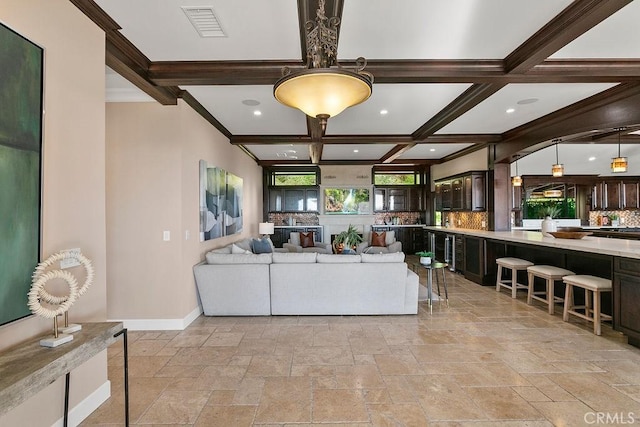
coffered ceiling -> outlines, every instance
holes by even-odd
[[[635,28],[640,19],[640,2],[629,0],[327,0],[326,15],[341,17],[337,58],[343,66],[350,66],[359,55],[368,58],[366,70],[374,75],[373,95],[365,102],[329,119],[324,137],[317,122],[300,111],[281,105],[273,97],[273,84],[280,78],[282,66],[302,70],[306,62],[304,22],[315,17],[318,0],[69,0],[106,31],[107,99],[113,101],[151,100],[172,106],[180,97],[261,164],[348,163],[428,164],[444,161],[489,144],[494,161],[507,161],[548,146],[556,137],[569,144],[618,142],[615,127],[628,126],[622,137],[625,144],[640,142],[638,134],[628,134],[640,125],[640,32]],[[201,11],[212,10],[224,35],[219,37],[200,37],[183,8],[194,8]]]

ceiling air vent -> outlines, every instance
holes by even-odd
[[[218,19],[215,14],[213,8],[208,6],[191,6],[189,7],[182,7],[182,9],[188,18],[189,20],[201,37],[227,37],[223,30]]]

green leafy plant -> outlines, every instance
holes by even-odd
[[[337,245],[341,244],[348,248],[352,248],[356,246],[363,241],[363,237],[361,236],[356,228],[350,224],[347,230],[340,233],[336,236],[334,240],[334,244]]]
[[[430,251],[419,251],[418,253],[417,251],[415,255],[417,255],[421,257],[427,257],[432,258],[434,257],[434,253]]]
[[[561,212],[561,207],[556,204],[552,205],[548,205],[541,209],[540,213],[541,212],[543,216],[543,218],[547,216],[554,218],[558,216]]]

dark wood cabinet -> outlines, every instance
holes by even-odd
[[[434,195],[436,199],[435,206],[436,211],[486,211],[486,173],[483,171],[478,171],[465,174],[461,176],[454,177],[435,183],[435,191]]]
[[[464,241],[464,277],[476,283],[482,284],[486,269],[485,264],[485,246],[484,239],[475,237],[465,236]]]
[[[451,210],[452,206],[452,185],[450,181],[441,183],[441,200],[442,198],[441,207],[442,211],[447,211]]]
[[[627,335],[629,343],[636,346],[640,346],[640,307],[637,302],[640,301],[640,260],[624,258],[614,258],[614,264],[613,287],[613,297],[614,329],[622,332]]]
[[[640,208],[639,201],[639,186],[638,182],[632,183],[622,182],[623,198],[623,209],[636,209]]]
[[[464,179],[462,177],[451,180],[451,189],[452,195],[451,210],[460,210],[464,209],[465,194],[464,193]]]
[[[455,239],[455,249],[454,247],[455,255],[455,265],[456,271],[464,273],[465,268],[464,266],[465,262],[464,241],[465,237],[462,235],[457,235]]]
[[[318,189],[316,188],[273,188],[269,188],[269,212],[314,212],[318,211]]]
[[[374,190],[374,210],[378,212],[382,211],[403,212],[407,212],[412,211],[416,212],[424,210],[423,205],[423,188],[417,187],[402,186],[404,187],[376,187]]]
[[[610,210],[614,210],[621,209],[622,205],[621,200],[621,182],[604,182],[604,195],[606,202],[605,209]]]

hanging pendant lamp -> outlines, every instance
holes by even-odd
[[[517,187],[521,187],[522,185],[522,177],[519,175],[518,170],[518,156],[516,156],[515,165],[516,171],[516,175],[512,177],[511,183],[512,181],[512,186]]]
[[[282,71],[283,77],[275,83],[273,92],[276,99],[281,103],[290,107],[299,109],[309,116],[319,119],[323,132],[326,128],[327,120],[343,111],[347,108],[361,103],[368,99],[372,93],[373,74],[363,71],[367,61],[361,57],[356,60],[356,66],[354,70],[349,70],[341,67],[337,60],[338,26],[341,20],[336,17],[329,18],[325,16],[325,0],[320,0],[315,21],[307,21],[306,28],[307,69],[297,72],[293,72],[286,66]]]
[[[627,172],[628,163],[626,157],[621,157],[620,148],[620,132],[626,128],[617,128],[618,132],[618,156],[613,158],[611,164],[611,169],[613,173],[618,173]]]
[[[552,165],[552,176],[555,177],[562,177],[564,174],[564,165],[559,163],[558,152],[558,143],[562,140],[558,139],[554,141],[556,141],[556,164]]]

